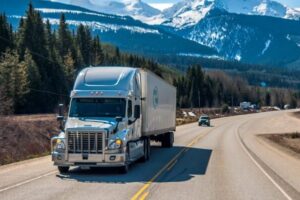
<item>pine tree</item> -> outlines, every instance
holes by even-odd
[[[45,104],[41,104],[40,97],[40,93],[36,92],[42,89],[41,86],[42,81],[41,78],[38,68],[31,55],[31,54],[28,49],[25,51],[24,62],[23,62],[27,69],[28,75],[27,73],[28,79],[28,84],[30,92],[25,95],[24,98],[24,106],[17,112],[26,113],[36,113],[40,111],[40,108]]]
[[[27,11],[26,12],[26,17],[22,23],[20,23],[19,32],[18,39],[19,37],[18,48],[18,49],[21,60],[24,60],[24,57],[26,49],[28,49],[32,55],[33,60],[34,60],[39,68],[40,73],[43,79],[47,77],[47,68],[49,60],[48,55],[47,46],[45,36],[45,31],[43,22],[39,12],[35,11],[32,4],[30,3]]]
[[[0,14],[0,55],[6,51],[8,47],[9,48],[12,48],[13,46],[13,36],[12,27],[8,24],[6,16],[4,14]]]
[[[9,50],[4,53],[0,63],[0,84],[3,88],[2,89],[3,94],[4,92],[5,99],[11,99],[12,103],[12,110],[13,112],[19,110],[19,108],[23,106],[24,102],[24,95],[25,95],[29,92],[28,83],[29,83],[28,78],[28,72],[27,67],[24,62],[19,62],[19,57],[16,51],[11,51]]]
[[[100,39],[98,35],[93,39],[92,46],[92,56],[91,54],[92,59],[92,63],[90,63],[94,66],[97,66],[103,64],[104,59],[104,55],[100,41]]]
[[[58,31],[58,39],[57,43],[59,55],[63,58],[69,51],[72,45],[71,36],[71,34],[68,28],[68,24],[66,22],[65,15],[63,14],[61,14],[59,26]]]
[[[72,55],[70,51],[69,52],[64,58],[64,67],[65,71],[64,71],[67,83],[67,89],[70,90],[72,89],[72,87],[75,77],[75,63],[72,57]]]
[[[29,84],[30,89],[40,89],[40,85],[42,81],[41,78],[38,68],[30,53],[28,49],[25,51],[24,62],[24,63],[27,69],[28,74],[28,78]]]

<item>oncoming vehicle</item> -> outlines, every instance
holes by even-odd
[[[127,173],[129,164],[137,160],[145,161],[149,159],[150,153],[150,140],[160,141],[163,147],[172,147],[174,140],[174,132],[176,128],[176,88],[166,82],[151,72],[140,69],[125,67],[92,67],[84,69],[80,72],[77,78],[72,92],[69,112],[66,120],[60,112],[58,120],[65,120],[64,126],[59,136],[52,138],[51,142],[52,152],[52,160],[62,174],[68,172],[70,166],[78,166],[83,168],[98,167],[119,167],[123,173]]]
[[[201,115],[198,121],[198,125],[200,126],[207,125],[205,126],[210,126],[210,119],[208,115]]]

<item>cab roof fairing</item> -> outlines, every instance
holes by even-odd
[[[108,67],[91,67],[83,69],[78,75],[75,82],[73,90],[71,93],[71,98],[75,92],[76,96],[83,96],[92,97],[97,96],[101,97],[102,96],[110,96],[114,97],[121,96],[130,96],[131,92],[134,88],[133,82],[138,69],[134,68],[126,67],[112,67],[106,66]]]

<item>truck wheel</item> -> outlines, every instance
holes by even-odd
[[[141,159],[142,162],[147,162],[145,161],[149,160],[150,154],[150,142],[149,138],[145,138],[144,141],[144,155]]]
[[[129,165],[127,164],[123,165],[125,166],[120,167],[119,172],[122,174],[127,174],[129,170]]]
[[[162,147],[166,148],[170,148],[173,147],[174,139],[174,133],[172,132],[167,132],[169,133],[165,133],[165,134],[162,141]]]
[[[148,138],[148,142],[147,151],[147,156],[148,154],[147,158],[148,156],[147,160],[151,159],[150,158],[151,152],[151,143],[150,138]]]
[[[58,169],[61,174],[63,174],[68,173],[69,169],[69,167],[59,166],[58,165]]]

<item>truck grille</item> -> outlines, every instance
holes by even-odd
[[[68,153],[75,153],[73,154],[84,153],[93,154],[102,153],[103,149],[103,133],[89,132],[68,132]]]

